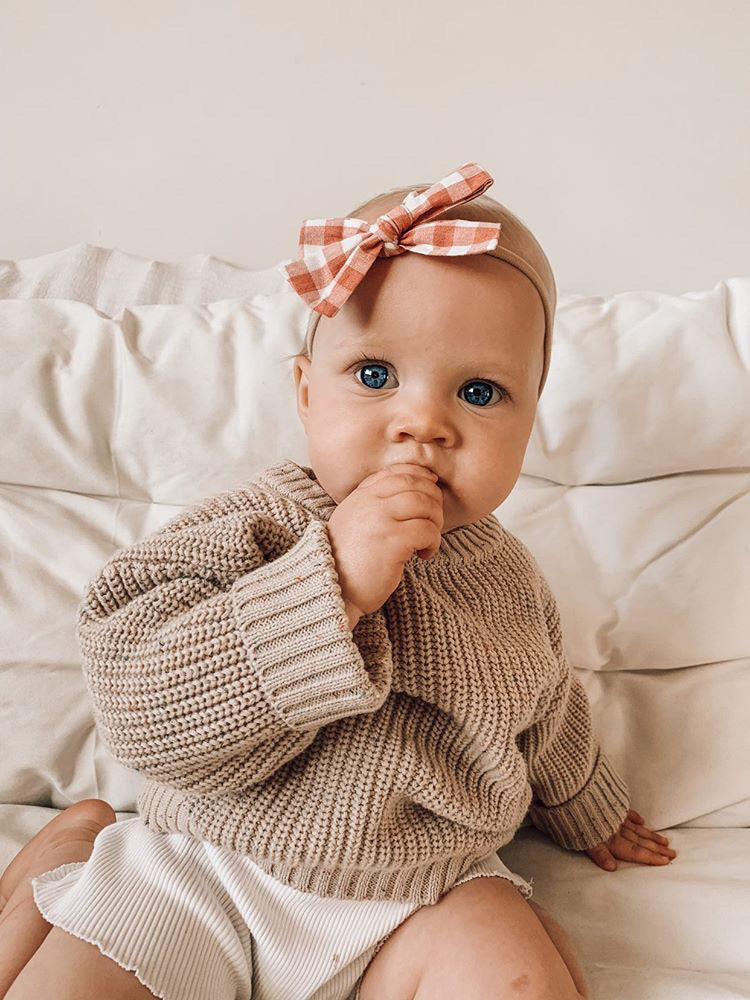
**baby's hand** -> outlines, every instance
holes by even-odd
[[[424,559],[431,559],[440,547],[443,522],[443,497],[435,474],[423,467],[409,463],[398,463],[377,471],[366,478],[335,508],[328,522],[328,531],[340,585],[351,623],[381,607],[401,582],[405,563],[415,552]]]
[[[678,852],[668,847],[668,839],[650,830],[644,825],[645,821],[636,811],[630,809],[627,816],[620,829],[608,840],[585,850],[586,854],[600,867],[606,870],[613,870],[617,868],[616,858],[631,862],[652,865],[668,864]]]

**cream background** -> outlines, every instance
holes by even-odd
[[[747,273],[750,260],[750,119],[748,115],[750,4],[737,0],[541,2],[336,2],[259,4],[218,0],[209,4],[170,0],[131,0],[126,5],[92,0],[4,0],[0,7],[0,259],[31,257],[85,242],[167,261],[204,253],[250,269],[266,268],[293,254],[302,218],[342,214],[381,189],[431,182],[468,160],[476,160],[496,178],[490,192],[531,226],[550,256],[560,292],[605,295],[644,288],[673,293],[710,288],[721,279]]]

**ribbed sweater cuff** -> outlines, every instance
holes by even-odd
[[[571,799],[558,805],[548,807],[536,801],[529,807],[529,815],[534,825],[546,832],[560,845],[571,850],[583,850],[608,839],[619,829],[628,812],[630,799],[628,789],[600,747],[591,776],[585,786]]]
[[[238,579],[231,589],[236,621],[242,634],[253,671],[268,702],[285,724],[296,731],[317,728],[347,716],[374,711],[383,704],[390,690],[393,669],[390,640],[382,615],[365,615],[354,629],[362,637],[367,663],[352,636],[325,521],[313,519],[295,545],[284,554]]]

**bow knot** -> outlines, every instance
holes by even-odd
[[[314,310],[328,317],[335,316],[379,256],[391,257],[408,251],[428,255],[455,256],[490,252],[497,246],[501,228],[500,222],[476,222],[458,219],[432,221],[453,206],[472,200],[480,195],[494,182],[492,177],[476,163],[468,162],[420,193],[411,191],[404,200],[371,224],[356,218],[307,219],[300,228],[299,246],[303,258],[285,262],[278,266],[296,293]]]
[[[412,215],[405,207],[402,202],[389,212],[382,215],[370,226],[370,231],[381,241],[385,244],[392,244],[394,247],[398,245],[401,235],[413,222]]]

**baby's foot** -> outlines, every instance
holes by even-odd
[[[49,822],[24,846],[7,867],[0,880],[0,913],[24,878],[29,881],[34,877],[68,862],[88,860],[96,837],[103,828],[116,820],[115,812],[106,801],[98,799],[86,799],[78,802],[67,808]]]

